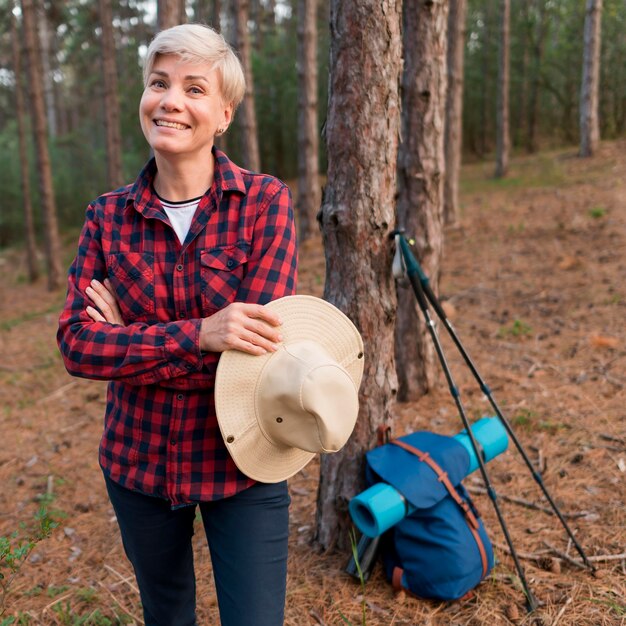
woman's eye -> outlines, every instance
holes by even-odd
[[[198,87],[194,86],[193,86],[189,88],[189,92],[195,95],[200,95],[204,93],[202,89]]]
[[[150,85],[151,87],[160,88],[164,88],[165,86],[165,82],[160,79],[156,79],[152,81]]]

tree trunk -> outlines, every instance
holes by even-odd
[[[446,99],[445,132],[444,142],[445,156],[444,203],[444,222],[449,225],[458,222],[459,212],[458,188],[462,148],[463,87],[465,35],[466,0],[450,0],[447,32],[448,42],[447,61],[448,83]]]
[[[539,0],[540,4],[539,11],[539,23],[537,27],[536,38],[532,45],[533,57],[533,61],[531,69],[530,90],[528,105],[527,136],[527,141],[526,148],[528,153],[534,153],[537,148],[537,125],[539,98],[541,64],[543,59],[544,47],[548,26],[546,0]]]
[[[253,171],[260,172],[260,159],[257,130],[257,122],[256,118],[250,42],[248,30],[249,0],[233,0],[232,5],[233,9],[235,45],[238,50],[245,74],[246,86],[244,98],[241,104],[238,117],[241,134],[241,142],[243,166]]]
[[[45,225],[46,261],[48,272],[48,290],[54,290],[60,286],[62,273],[61,266],[59,237],[51,168],[49,155],[44,96],[42,86],[41,56],[38,48],[36,19],[36,15],[33,0],[21,0],[22,14],[24,33],[28,62],[28,70],[34,134],[39,178],[40,199]]]
[[[123,182],[120,128],[120,116],[118,94],[116,51],[114,38],[111,0],[99,0],[100,15],[102,30],[102,56],[106,142],[107,162],[107,184],[110,189],[115,189],[122,186]]]
[[[298,30],[297,46],[298,95],[298,189],[297,212],[299,220],[299,240],[303,241],[312,236],[317,212],[320,206],[321,192],[319,181],[318,153],[319,149],[318,135],[317,96],[317,0],[298,0],[298,14],[297,18]]]
[[[11,24],[11,37],[13,57],[13,67],[15,78],[15,92],[16,114],[18,126],[22,196],[25,220],[25,228],[27,263],[29,280],[32,284],[39,278],[39,268],[37,260],[37,252],[32,205],[29,171],[26,124],[26,108],[23,90],[20,42],[11,5],[9,12],[9,17]]]
[[[580,102],[580,157],[591,157],[597,150],[600,138],[598,109],[599,95],[600,65],[601,34],[602,0],[587,0],[584,30],[584,51],[582,80]]]
[[[509,32],[510,18],[510,0],[501,0],[499,65],[498,74],[497,109],[496,157],[495,177],[503,177],[507,174],[509,161],[510,145],[509,114],[509,66],[510,44]]]
[[[221,0],[214,0],[213,5],[212,22],[212,26],[217,32],[221,32],[221,12],[222,8],[221,4]]]
[[[447,35],[448,3],[443,0],[417,0],[403,4],[404,70],[402,84],[402,139],[398,159],[398,224],[404,227],[408,235],[415,237],[418,260],[431,280],[432,287],[437,292],[443,243],[443,188],[445,172],[444,143],[444,128],[447,82]],[[436,355],[411,288],[399,287],[397,320],[395,332],[395,351],[399,383],[398,396],[399,401],[413,400],[424,394],[433,384],[436,371]]]
[[[365,370],[360,392],[360,413],[354,433],[340,453],[322,456],[317,506],[316,542],[323,548],[349,545],[348,501],[362,488],[364,452],[375,445],[377,427],[389,420],[397,384],[394,366],[394,323],[396,312],[396,296],[391,272],[392,248],[388,237],[395,221],[396,166],[399,128],[399,102],[398,85],[401,68],[401,4],[396,0],[332,0],[330,12],[330,88],[326,132],[328,155],[328,180],[321,212],[321,222],[326,255],[326,280],[324,297],[346,313],[362,333],[365,346]]]
[[[186,22],[185,4],[185,0],[157,0],[157,30],[160,31]]]
[[[40,48],[44,99],[46,111],[48,132],[51,137],[57,136],[57,116],[50,57],[53,46],[51,40],[52,35],[48,21],[45,7],[43,2],[35,4],[37,19],[38,39],[40,43],[39,50]]]

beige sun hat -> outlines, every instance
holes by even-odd
[[[362,337],[350,319],[330,303],[312,296],[296,295],[281,298],[265,305],[282,320],[281,332],[283,340],[277,351],[261,356],[255,356],[236,350],[223,351],[218,364],[215,387],[215,400],[218,423],[227,448],[238,468],[249,477],[262,482],[273,483],[285,480],[299,471],[319,452],[336,452],[346,443],[354,428],[358,412],[358,393],[364,366]]]

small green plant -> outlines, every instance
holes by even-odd
[[[95,602],[97,594],[96,590],[92,588],[81,588],[76,592],[76,596],[78,600],[86,604],[90,604]]]
[[[7,594],[10,586],[30,554],[37,544],[48,537],[58,525],[49,515],[46,503],[41,503],[35,515],[36,525],[30,538],[20,538],[19,531],[15,531],[8,536],[0,536],[0,618],[4,613]],[[3,620],[0,625],[5,625]],[[11,625],[15,622],[7,622]]]
[[[500,338],[509,336],[512,337],[517,337],[528,336],[532,334],[532,327],[523,321],[515,318],[511,325],[499,328],[498,335]]]
[[[617,616],[622,618],[626,616],[626,605],[619,603],[616,599],[612,598],[603,599],[597,598],[589,598],[590,601],[597,604],[603,605],[611,609]]]
[[[361,603],[362,607],[362,619],[361,626],[366,626],[366,614],[365,585],[365,578],[360,563],[358,553],[358,546],[354,529],[353,527],[350,531],[350,540],[352,553],[356,567],[360,583],[362,595],[362,599]],[[339,610],[340,617],[347,626],[353,626],[351,621]]]
[[[64,585],[58,586],[50,585],[46,591],[48,598],[54,598],[62,594],[68,590],[70,586]]]
[[[597,206],[590,208],[588,211],[588,215],[593,219],[599,219],[605,216],[607,212],[606,208],[602,206]]]
[[[534,411],[526,409],[521,409],[515,414],[511,420],[511,423],[515,426],[521,428],[525,430],[530,430],[533,428],[537,418],[537,415]]]

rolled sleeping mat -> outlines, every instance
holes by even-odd
[[[415,510],[400,492],[387,483],[381,482],[373,485],[350,500],[349,509],[353,522],[364,535],[373,538],[379,536]],[[471,428],[473,435],[483,452],[484,462],[488,462],[506,450],[508,446],[508,436],[505,428],[497,417],[484,417],[473,424]],[[470,460],[466,476],[478,469],[479,464],[467,431],[463,430],[453,437],[468,451]]]

